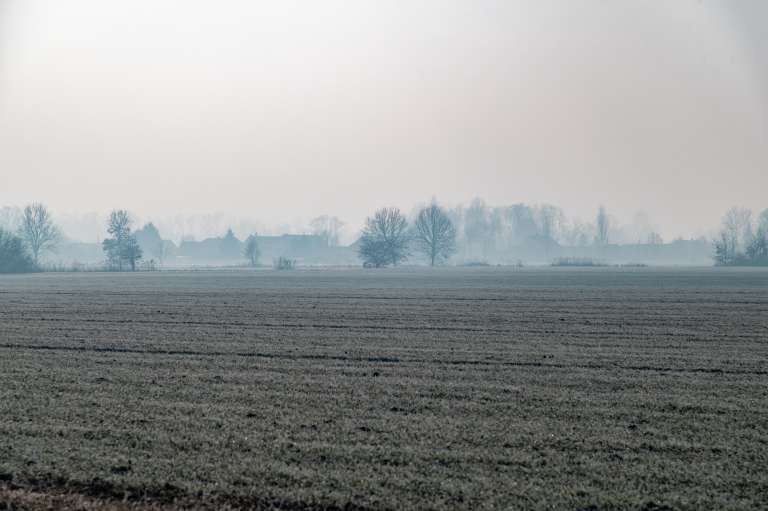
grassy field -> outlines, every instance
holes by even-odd
[[[150,274],[48,274],[0,277],[0,509],[57,508],[108,509],[202,507],[313,509],[768,509],[768,271],[743,269],[448,269],[427,270],[154,273]]]

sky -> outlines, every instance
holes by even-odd
[[[377,207],[392,205],[407,210],[434,197],[446,205],[466,203],[478,195],[491,204],[554,203],[581,220],[592,220],[600,203],[621,220],[643,211],[667,238],[710,233],[730,205],[768,209],[768,53],[768,6],[763,0],[333,0],[228,1],[164,0],[0,0],[0,206],[42,201],[62,216],[124,208],[143,218],[222,213],[273,225],[305,222],[321,213],[339,216],[354,228]]]

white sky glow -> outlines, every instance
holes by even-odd
[[[667,237],[700,234],[717,224],[724,210],[733,205],[768,209],[768,51],[768,7],[759,0],[675,0],[671,1],[439,0],[206,1],[0,0],[0,206],[41,200],[61,214],[127,208],[144,218],[220,211],[273,224],[333,213],[355,227],[376,207],[393,204],[405,209],[434,197],[451,205],[480,196],[493,204],[554,202],[572,215],[589,221],[600,203],[621,218],[645,210]]]

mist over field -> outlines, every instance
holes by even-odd
[[[0,0],[0,511],[146,511],[223,510],[285,511],[496,510],[664,511],[768,509],[768,17],[768,1],[758,0]]]

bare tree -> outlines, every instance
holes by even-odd
[[[396,265],[405,260],[409,255],[408,251],[409,239],[407,221],[398,208],[383,208],[376,211],[373,217],[367,217],[365,227],[360,241],[359,254],[365,264],[377,267],[386,266],[390,264]]]
[[[510,238],[511,231],[506,216],[506,212],[504,207],[492,207],[490,214],[490,227],[493,244],[493,249],[496,253],[500,253],[509,250]]]
[[[746,250],[746,257],[750,264],[757,265],[768,266],[768,231],[764,226],[760,225],[757,230]]]
[[[53,222],[52,217],[48,209],[42,203],[34,203],[25,207],[21,220],[20,232],[20,236],[29,250],[35,263],[38,264],[40,256],[44,251],[54,249],[61,239],[61,235],[60,231]]]
[[[758,222],[758,229],[762,229],[764,232],[768,232],[768,209],[763,210],[758,217],[757,224]]]
[[[534,212],[539,233],[540,236],[548,240],[557,241],[560,233],[565,222],[565,215],[561,209],[553,205],[545,204],[535,208]]]
[[[721,229],[718,236],[714,241],[715,251],[714,259],[717,265],[743,265],[768,264],[768,214],[764,211],[758,218],[757,231],[753,231],[752,211],[744,208],[733,207],[727,211],[722,220]]]
[[[344,223],[338,218],[334,216],[322,215],[312,220],[311,225],[313,234],[321,236],[329,247],[335,247],[339,245],[340,232],[344,225]]]
[[[596,236],[595,240],[598,245],[606,245],[608,242],[610,225],[610,221],[605,207],[600,205],[596,219]]]
[[[579,220],[574,220],[570,226],[566,226],[563,231],[563,236],[566,244],[572,246],[579,246],[583,247],[588,246],[595,237],[593,233],[594,231],[594,226],[590,223],[586,223]]]
[[[102,246],[107,256],[110,265],[122,271],[124,263],[128,263],[134,272],[136,268],[136,263],[143,257],[143,252],[136,239],[131,233],[131,221],[128,212],[124,210],[116,210],[111,212],[108,222],[108,232],[112,237],[103,241]]]
[[[505,216],[510,225],[511,232],[511,236],[514,242],[520,243],[536,235],[538,230],[534,213],[530,207],[524,204],[516,204],[507,208]]]
[[[754,263],[766,266],[768,266],[768,209],[766,209],[758,216],[757,225],[757,229],[751,242],[746,251],[748,256]]]
[[[735,253],[743,252],[752,240],[753,235],[752,226],[752,211],[745,208],[733,207],[727,211],[722,221],[721,235],[725,236],[732,251]]]
[[[418,248],[429,258],[431,266],[444,261],[450,257],[456,250],[456,230],[447,213],[435,203],[420,210],[415,223],[414,240]]]
[[[244,255],[249,262],[252,267],[255,267],[258,263],[259,258],[261,254],[258,244],[256,234],[252,234],[247,238],[245,242]]]
[[[733,264],[735,256],[735,249],[725,230],[721,230],[718,237],[713,241],[715,253],[713,257],[716,265],[725,266]]]
[[[465,212],[464,223],[464,235],[466,239],[470,255],[475,255],[478,248],[482,257],[487,256],[489,243],[489,239],[492,233],[491,228],[491,219],[489,210],[485,202],[479,198],[475,198]]]

